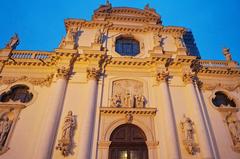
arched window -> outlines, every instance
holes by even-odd
[[[1,94],[0,99],[1,102],[9,102],[10,100],[15,101],[13,102],[19,101],[23,103],[27,103],[31,101],[33,97],[33,95],[30,91],[29,93],[29,87],[25,85],[14,85],[16,86],[12,86],[8,92],[5,92]]]
[[[212,99],[212,103],[217,107],[225,106],[236,107],[236,105],[234,101],[230,99],[229,98],[227,95],[222,92],[219,91],[215,93],[215,98]]]
[[[112,133],[110,137],[111,143],[109,150],[109,159],[148,159],[148,150],[145,141],[146,141],[146,137],[143,131],[138,127],[132,124],[125,124],[116,128]]]
[[[116,44],[115,47],[116,45],[115,51],[121,55],[124,56],[135,56],[140,53],[140,49],[139,42],[136,40],[132,38],[121,37],[116,40]]]

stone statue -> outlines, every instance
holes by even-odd
[[[98,44],[102,44],[102,33],[100,28],[99,31],[98,29],[95,35],[94,42],[94,43]]]
[[[181,37],[178,36],[174,37],[177,48],[185,48],[185,45],[182,37]]]
[[[6,46],[7,49],[16,49],[16,48],[19,43],[19,38],[17,34],[15,33],[16,34],[12,37],[11,38],[9,42]]]
[[[132,107],[132,97],[130,93],[128,92],[127,92],[124,98],[124,107]]]
[[[160,37],[159,33],[155,33],[153,37],[154,39],[154,47],[159,47],[160,46],[161,36]]]
[[[231,134],[234,146],[240,147],[240,120],[234,119],[232,115],[232,112],[231,112],[229,113],[228,113],[225,119],[226,124],[227,123],[230,134]]]
[[[140,108],[144,108],[145,106],[145,97],[142,95],[135,95],[134,99],[135,97],[135,107]]]
[[[193,155],[195,152],[195,147],[194,132],[193,124],[194,124],[190,118],[185,116],[184,114],[183,119],[180,124],[181,124],[182,131],[184,135],[184,137],[183,135],[184,139],[183,142],[185,147],[188,152],[188,153]]]
[[[111,102],[110,106],[113,107],[121,107],[122,103],[121,105],[121,96],[119,95],[114,95],[111,100]]]
[[[59,149],[62,153],[63,156],[68,156],[71,152],[72,142],[73,132],[76,126],[75,118],[74,117],[72,113],[72,111],[69,111],[67,115],[64,120],[64,124],[62,128],[62,133],[61,138],[58,142],[58,144],[56,148],[57,150]]]
[[[7,115],[3,115],[0,119],[0,151],[1,149],[4,145],[6,140],[11,127],[11,123],[12,123],[9,119]]]
[[[228,48],[224,48],[223,51],[223,53],[225,57],[226,61],[232,61],[232,57],[230,51],[230,49]]]

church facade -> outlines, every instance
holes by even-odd
[[[240,68],[237,62],[233,61],[229,49],[223,49],[226,61],[214,60],[202,60],[191,32],[185,28],[172,26],[163,26],[161,16],[152,8],[146,5],[144,9],[121,7],[112,7],[109,2],[94,11],[92,20],[70,19],[65,19],[66,34],[57,49],[51,52],[23,50],[16,50],[19,40],[17,35],[13,36],[5,48],[0,50],[1,71],[0,86],[0,159],[7,159],[19,158],[24,159],[59,159],[63,158],[76,159],[195,159],[240,159]]]

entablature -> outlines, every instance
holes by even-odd
[[[157,109],[155,108],[117,108],[107,107],[104,107],[100,108],[100,113],[103,114],[128,114],[143,115],[155,115],[157,111]]]

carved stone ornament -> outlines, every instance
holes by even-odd
[[[110,107],[119,107],[136,108],[145,108],[146,104],[146,99],[144,95],[143,94],[143,83],[139,81],[135,80],[125,79],[123,80],[117,80],[113,82],[113,88],[112,97],[110,103]]]
[[[51,85],[54,75],[55,74],[52,74],[48,75],[44,77],[37,77],[21,76],[0,76],[0,83],[3,84],[10,85],[17,82],[21,81],[26,82],[28,82],[34,85],[39,86],[45,86],[49,87]]]
[[[192,120],[188,117],[187,118],[184,114],[182,121],[180,123],[183,136],[183,144],[185,147],[185,148],[189,154],[194,155],[197,151],[197,145],[196,143],[194,134],[195,134],[194,126],[193,126],[194,124]]]
[[[157,83],[158,82],[164,82],[168,80],[169,76],[169,72],[167,70],[163,70],[163,71],[158,72],[156,76]]]
[[[233,150],[237,152],[240,152],[240,120],[238,119],[237,119],[236,115],[231,112],[228,112],[225,118],[225,121],[226,123],[231,136],[233,145],[232,146]]]
[[[184,73],[182,79],[183,77],[183,82],[186,84],[193,83],[193,82],[196,78],[196,76],[194,72],[190,71],[188,72],[186,72]]]
[[[88,68],[87,71],[87,79],[90,80],[92,79],[97,80],[98,79],[100,75],[100,71],[98,69],[94,68]]]
[[[56,147],[57,150],[60,150],[63,156],[69,156],[67,155],[72,154],[73,143],[73,139],[74,131],[76,126],[76,122],[75,117],[72,112],[73,111],[69,111],[67,115],[64,120],[64,123],[62,129],[62,133],[61,138],[62,139],[58,140],[58,145]]]
[[[126,122],[129,123],[131,123],[133,120],[133,115],[131,114],[126,114],[125,119],[126,117]]]
[[[20,105],[14,104],[16,105],[10,104],[0,104],[0,155],[4,153],[9,149],[8,146],[9,142],[13,132],[16,122],[18,119],[19,114],[22,109],[26,107],[24,105]]]
[[[57,73],[56,77],[60,79],[62,78],[67,79],[69,77],[70,73],[70,68],[68,68],[64,66],[61,67],[57,69]]]

